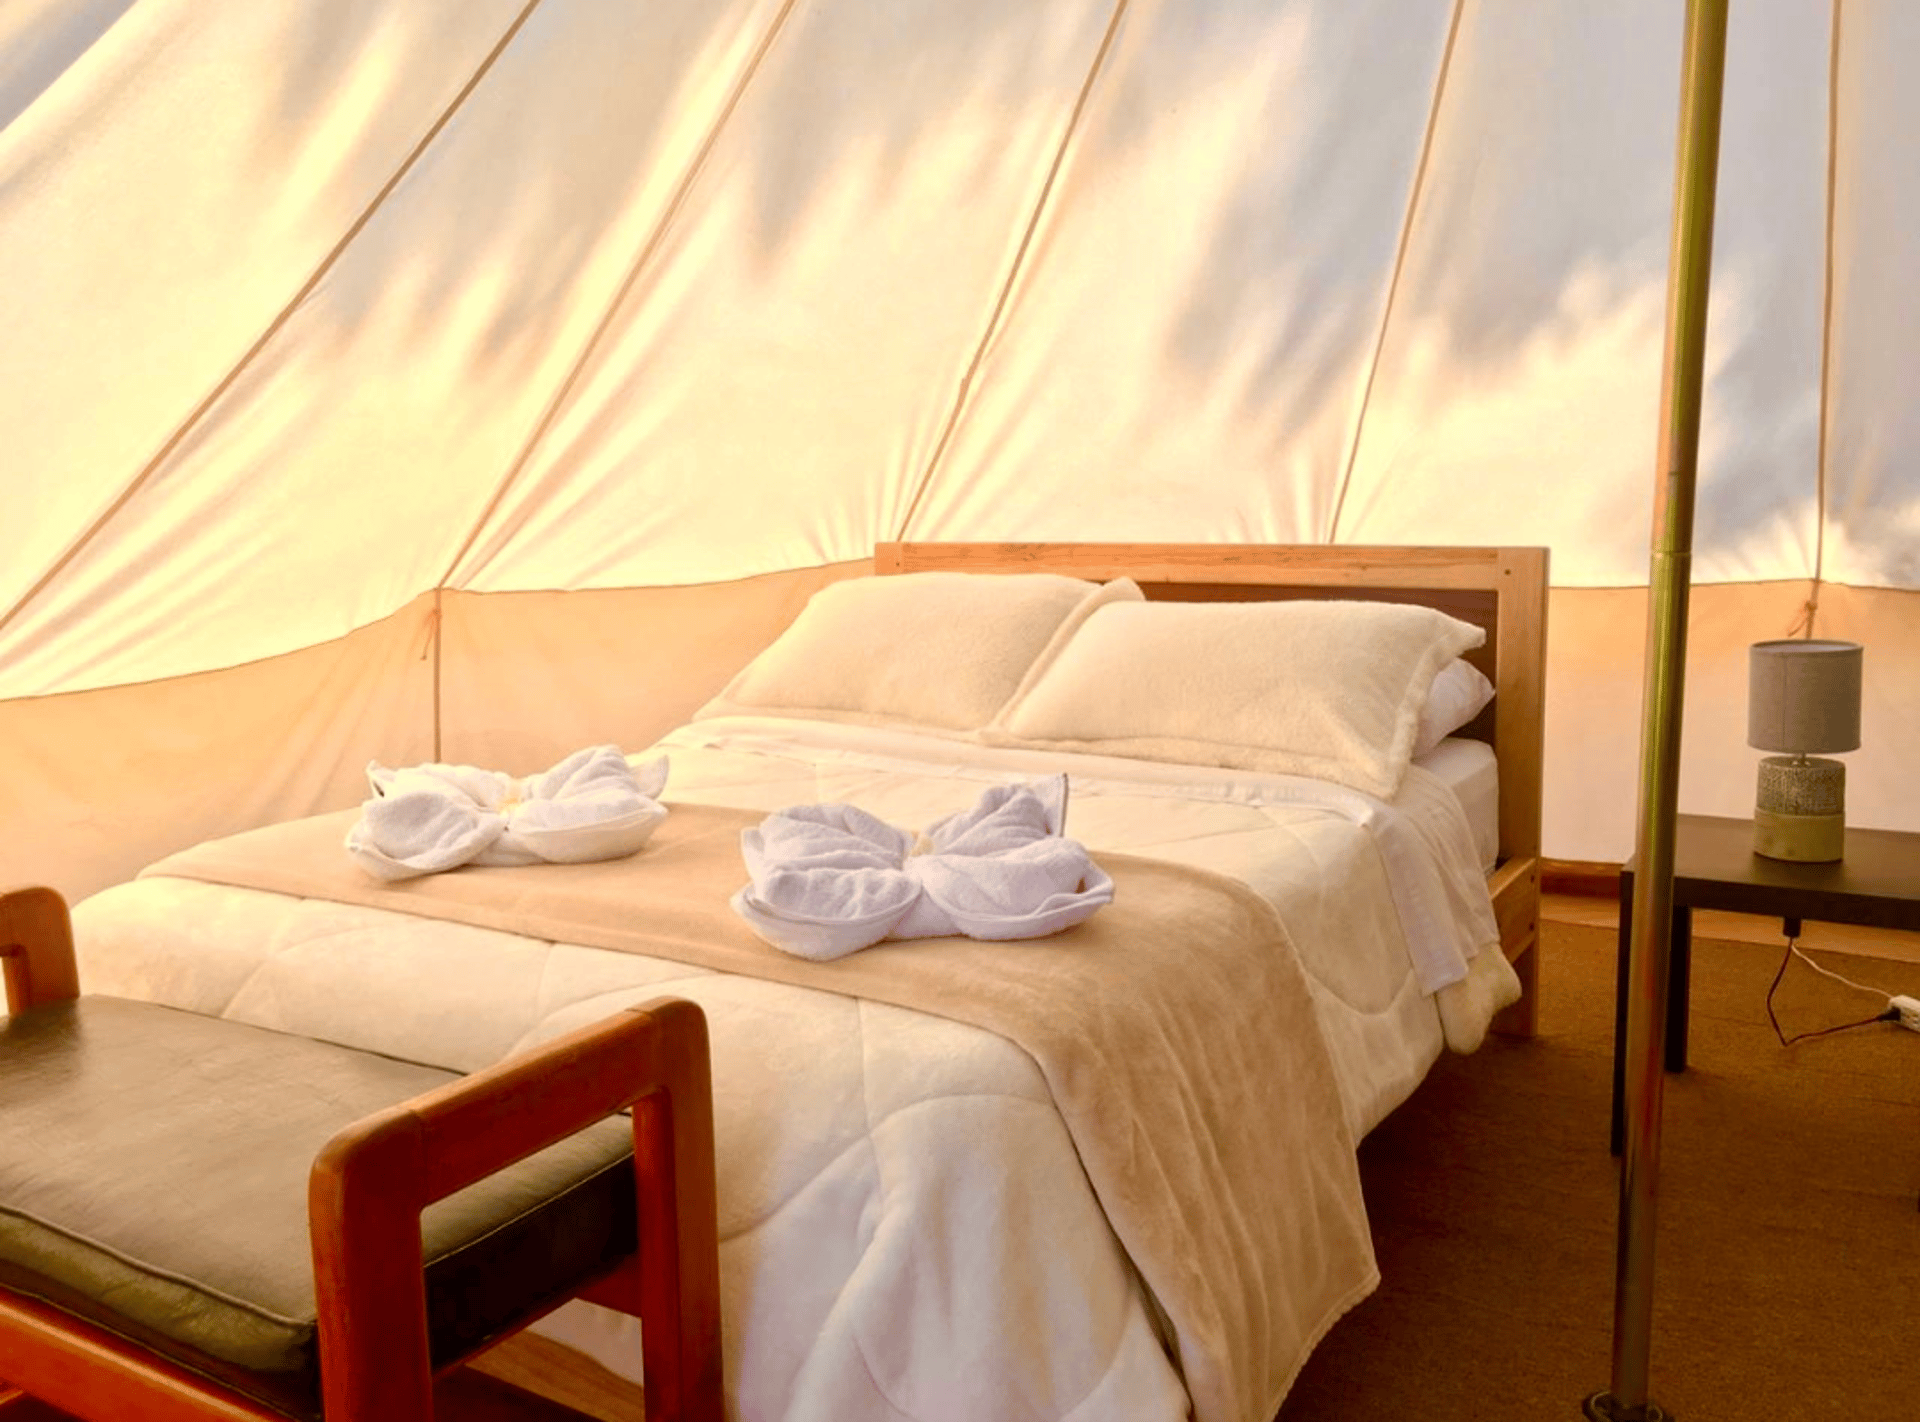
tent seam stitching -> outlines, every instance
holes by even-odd
[[[1128,10],[1130,0],[1118,0],[1082,85],[989,317],[959,383],[937,442],[919,479],[893,539],[904,542],[925,497],[938,474],[972,396],[975,382],[986,360],[987,351],[1001,331],[1012,294],[1025,267],[1042,218],[1051,203],[1053,192],[1098,80],[1103,73],[1120,26]]]
[[[785,0],[702,141],[660,219],[647,238],[564,379],[560,383],[500,483],[438,581],[438,587],[454,586],[453,578],[480,539],[555,424],[643,272],[647,270],[684,208],[718,143],[799,1]],[[497,547],[467,573],[468,580],[483,570]],[[519,529],[517,524],[503,531],[508,539]]]
[[[1831,397],[1831,361],[1835,287],[1834,246],[1837,188],[1839,109],[1839,78],[1844,0],[1834,0],[1831,13],[1829,45],[1821,338],[1819,381],[1819,408],[1816,461],[1816,496],[1813,569],[1803,617],[1805,636],[1813,638],[1824,582],[1824,559],[1827,531]]]
[[[132,480],[0,618],[2,632],[51,585],[116,517],[135,499],[212,410],[228,394],[324,280],[488,74],[543,0],[530,0],[400,164],[264,330],[144,464]]]
[[[1347,452],[1325,532],[1325,543],[1338,543],[1340,526],[1355,470],[1376,380],[1388,338],[1414,227],[1425,190],[1427,175],[1466,0],[1456,0],[1440,62],[1420,152],[1409,194],[1380,320],[1358,406],[1353,419]]]

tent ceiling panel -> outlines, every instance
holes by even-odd
[[[519,754],[685,711],[819,580],[844,574],[880,539],[997,537],[1548,544],[1554,557],[1547,851],[1563,858],[1616,858],[1629,848],[1682,24],[1675,0],[647,0],[0,0],[0,792],[1,847],[56,826],[85,856],[292,811],[352,790],[342,757],[418,758],[439,729],[476,754]],[[1743,747],[1745,645],[1808,628],[1868,644],[1866,744],[1851,759],[1854,820],[1914,828],[1920,562],[1920,187],[1915,187],[1920,4],[1775,1],[1737,6],[1731,30],[1699,501],[1683,808],[1745,814],[1755,757]],[[439,660],[421,660],[434,587],[446,593]],[[644,675],[598,681],[607,659],[652,654]],[[250,709],[210,689],[272,685]],[[211,785],[175,825],[167,799]]]
[[[456,8],[477,21],[489,10],[511,19],[512,5],[410,4],[160,3],[129,12],[67,76],[88,83],[56,83],[0,135],[0,268],[7,276],[7,339],[0,342],[0,425],[7,433],[8,558],[0,562],[0,620],[6,620],[113,509],[188,416],[233,370],[353,223],[486,54],[501,26],[446,24]],[[17,618],[0,636],[1,694],[70,687],[71,661],[57,660],[21,681],[13,675],[26,633]]]
[[[1133,4],[1093,90],[1032,249],[949,448],[907,533],[916,538],[1242,538],[1278,542],[1323,540],[1374,348],[1449,28],[1450,6],[1240,2]]]
[[[1824,575],[1836,581],[1869,586],[1920,587],[1920,379],[1920,260],[1914,236],[1920,229],[1920,147],[1920,88],[1912,77],[1912,58],[1920,52],[1920,5],[1853,5],[1843,10],[1839,67],[1835,219],[1835,289],[1831,362],[1828,379],[1827,540]]]
[[[803,5],[769,49],[600,347],[490,527],[451,580],[461,588],[496,590],[690,583],[859,558],[896,529],[939,440],[1112,11],[1111,0],[1034,5],[1025,0],[895,0],[888,4]]]
[[[1652,458],[1657,407],[1679,44],[1651,47],[1645,5],[1597,6],[1574,0],[1513,6],[1468,3],[1435,127],[1427,179],[1338,531],[1341,541],[1386,542],[1507,541],[1552,546],[1555,584],[1640,583],[1646,576]]]
[[[133,4],[133,0],[9,0],[0,10],[0,130],[5,128],[93,47]]]
[[[1552,545],[1557,586],[1631,586],[1645,581],[1655,463],[1679,44],[1677,14],[1665,5],[1598,6],[1562,0],[1527,7],[1470,5],[1436,131],[1430,174],[1339,537],[1363,542],[1481,539]],[[1730,36],[1695,552],[1697,581],[1810,577],[1814,572],[1825,205],[1828,16],[1817,7],[1777,7],[1765,24],[1735,24]],[[1671,45],[1649,43],[1670,27]]]
[[[1823,6],[1778,5],[1763,22],[1730,25],[1719,161],[1713,275],[1706,354],[1708,389],[1703,414],[1693,564],[1695,582],[1741,582],[1813,577],[1817,569],[1819,440],[1826,256],[1830,19]],[[1652,495],[1657,444],[1648,442],[1639,489]]]
[[[369,218],[326,275],[111,522],[1,637],[7,690],[29,692],[148,679],[265,657],[330,639],[383,616],[442,578],[618,290],[634,254],[658,224],[718,105],[776,6],[681,0],[648,6],[546,5],[535,13],[400,185]],[[87,637],[58,635],[84,621]]]

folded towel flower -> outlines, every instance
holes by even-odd
[[[1068,778],[1063,775],[1031,784],[993,786],[973,807],[935,823],[919,839],[849,804],[806,805],[782,810],[741,835],[750,881],[731,900],[732,906],[763,940],[783,951],[816,960],[832,960],[881,941],[957,934],[991,941],[1030,938],[1057,933],[1088,918],[1113,898],[1113,883],[1077,842],[1063,837]]]
[[[396,881],[452,869],[462,865],[515,866],[543,863],[578,863],[622,857],[640,849],[669,811],[657,801],[667,782],[668,758],[658,757],[635,770],[616,746],[602,745],[576,751],[542,774],[522,779],[475,767],[432,763],[395,770],[371,762],[367,774],[374,794],[346,838],[346,851],[359,866],[378,879]]]

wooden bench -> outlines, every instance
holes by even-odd
[[[692,1002],[657,999],[470,1076],[146,1003],[79,994],[66,904],[49,889],[0,894],[0,945],[10,1014],[0,1028],[0,1373],[0,1413],[46,1415],[32,1400],[96,1419],[322,1419],[328,1422],[421,1422],[434,1416],[434,1378],[572,1297],[587,1297],[640,1317],[647,1418],[722,1419],[712,1111],[705,1019]]]

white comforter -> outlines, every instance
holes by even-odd
[[[1180,1419],[1188,1404],[1149,1299],[1113,1237],[1034,1062],[1005,1040],[970,1027],[887,1006],[628,955],[353,907],[174,879],[148,878],[98,894],[75,911],[85,989],[157,1001],[469,1070],[649,995],[672,992],[701,1002],[713,1029],[728,1390],[737,1419],[1056,1419]],[[1409,1093],[1448,1039],[1468,1048],[1516,986],[1498,951],[1483,881],[1459,805],[1439,781],[1415,769],[1394,808],[1304,781],[979,747],[849,728],[726,719],[687,727],[661,744],[673,761],[666,798],[768,810],[805,802],[849,800],[900,826],[920,826],[973,802],[984,782],[1069,769],[1074,779],[1068,832],[1092,849],[1160,856],[1238,876],[1278,907],[1305,962],[1356,1138]],[[577,1305],[550,1319],[548,1330],[627,1370],[630,1322]],[[1451,950],[1472,967],[1435,999],[1422,988]]]

